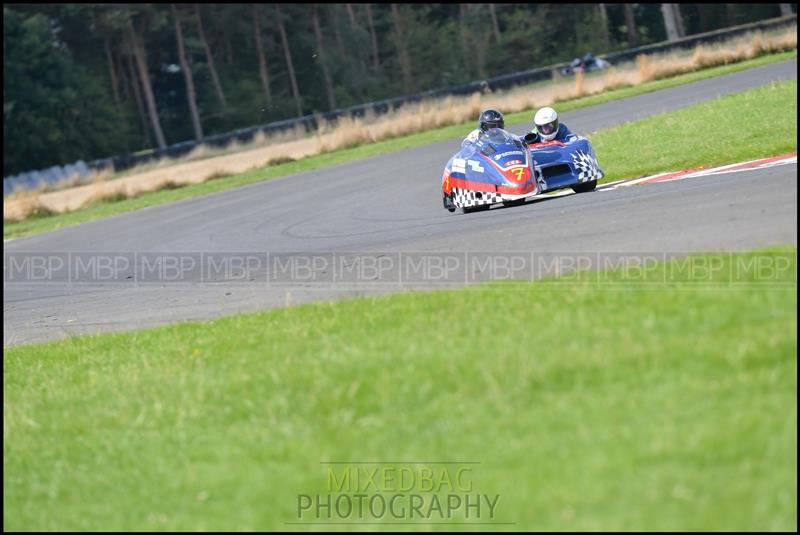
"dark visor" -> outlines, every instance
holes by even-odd
[[[558,120],[542,125],[539,125],[537,128],[540,133],[546,135],[552,134],[554,132],[558,129]]]

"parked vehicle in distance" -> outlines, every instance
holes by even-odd
[[[588,72],[605,69],[611,67],[611,64],[607,61],[601,58],[596,58],[592,53],[588,53],[582,58],[575,58],[568,66],[561,68],[560,72],[564,76],[570,76],[580,71]]]

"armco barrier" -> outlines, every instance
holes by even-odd
[[[61,167],[55,166],[43,171],[33,171],[3,178],[4,197],[13,191],[34,189],[44,184],[54,185],[64,180],[75,179],[83,182],[90,176],[91,170],[99,170],[112,167],[117,171],[125,170],[140,164],[165,157],[176,158],[187,154],[200,144],[223,148],[233,141],[244,143],[252,140],[258,132],[271,134],[301,126],[308,132],[316,130],[320,119],[331,122],[343,117],[362,117],[369,111],[378,115],[397,109],[406,104],[418,102],[428,99],[471,94],[477,92],[493,91],[550,79],[554,71],[565,67],[569,63],[560,63],[539,68],[499,76],[458,86],[450,86],[413,95],[367,103],[347,108],[259,125],[205,138],[201,141],[186,141],[163,148],[96,160],[88,163],[81,161]],[[689,36],[675,41],[667,41],[598,56],[613,64],[633,60],[638,54],[654,54],[690,48],[702,43],[709,44],[759,30],[776,30],[797,23],[797,15],[790,15]]]

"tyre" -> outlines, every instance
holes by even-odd
[[[453,196],[449,195],[443,194],[443,207],[452,213],[456,210],[456,207],[453,202],[452,197]]]
[[[579,184],[571,187],[575,193],[581,193],[590,192],[595,189],[597,184],[597,179],[591,181]]]
[[[504,207],[513,207],[520,206],[525,204],[526,199],[522,198],[523,199],[519,199],[508,201],[503,201],[503,203],[502,203]]]
[[[489,210],[490,206],[489,204],[484,204],[486,205],[482,205],[470,207],[463,207],[462,209],[464,214],[468,214],[471,213],[484,211]]]

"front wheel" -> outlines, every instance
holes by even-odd
[[[571,187],[575,193],[581,193],[590,192],[595,189],[597,184],[597,179],[591,181],[578,184]]]
[[[456,206],[453,202],[452,195],[443,194],[443,207],[452,213],[456,210]]]

